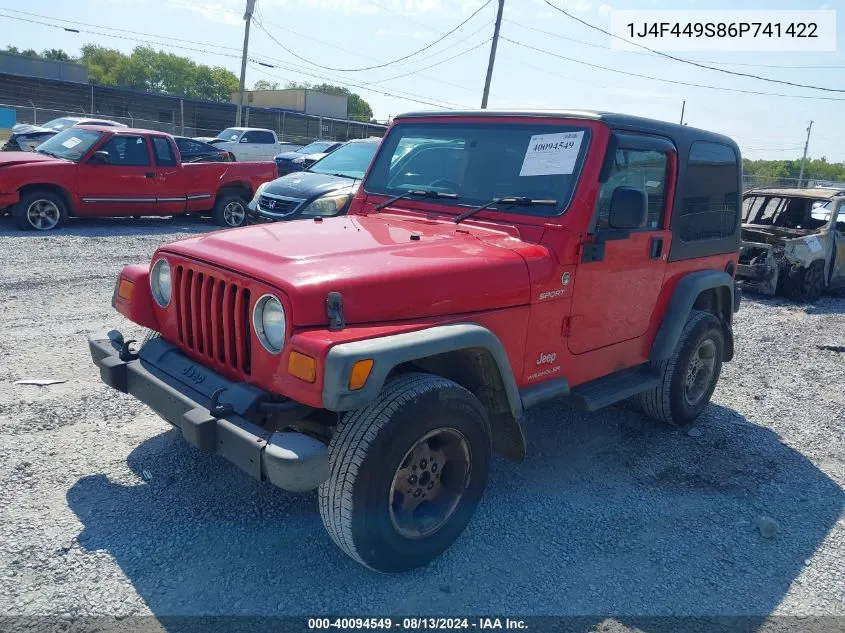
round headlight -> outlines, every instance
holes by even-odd
[[[168,306],[171,300],[171,272],[169,264],[163,259],[159,259],[153,266],[150,276],[150,285],[153,297],[156,302],[160,307],[164,308]]]
[[[271,353],[276,354],[280,352],[284,343],[286,327],[285,316],[283,306],[277,298],[269,294],[263,296],[256,302],[253,312],[253,325],[256,333],[263,347]]]

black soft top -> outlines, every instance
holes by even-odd
[[[561,118],[600,121],[608,125],[611,129],[623,132],[636,132],[656,134],[670,139],[678,147],[686,147],[694,141],[710,141],[726,144],[734,148],[736,154],[740,157],[740,152],[735,142],[727,136],[688,126],[647,118],[608,112],[585,110],[488,110],[445,110],[412,112],[399,115],[394,120],[429,117],[512,117]]]

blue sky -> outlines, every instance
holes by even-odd
[[[651,55],[610,50],[610,38],[575,22],[539,0],[506,0],[502,36],[535,48],[601,66],[667,79],[730,88],[798,95],[839,97],[843,102],[753,95],[671,84],[589,67],[500,40],[489,107],[604,109],[677,122],[686,99],[685,122],[734,137],[748,158],[799,159],[809,119],[814,121],[809,156],[845,162],[845,95],[784,86],[702,69]],[[75,53],[83,43],[93,42],[127,51],[141,43],[188,56],[200,62],[225,67],[238,74],[245,0],[30,0],[24,5],[13,0],[0,0],[0,10],[14,9],[126,31],[108,31],[127,39],[68,33],[45,25],[2,18],[3,43],[23,48],[62,48]],[[390,61],[428,45],[483,5],[483,0],[258,0],[258,18],[275,38],[313,63],[336,68],[365,67]],[[284,82],[289,80],[346,84],[371,104],[378,120],[410,110],[433,109],[421,100],[454,107],[479,107],[481,96],[496,8],[495,0],[453,35],[421,54],[386,68],[346,73],[318,69],[288,54],[254,24],[250,41],[250,54],[278,67],[249,66],[247,86],[260,79]],[[838,50],[834,53],[676,53],[683,58],[722,63],[718,67],[807,84],[845,89],[845,0],[810,1],[756,0],[713,1],[689,0],[554,0],[555,4],[596,25],[608,28],[611,9],[837,9]],[[182,50],[174,46],[204,48],[184,40],[209,44],[207,52]],[[414,74],[398,78],[461,53],[459,57]],[[171,39],[152,40],[144,32]],[[17,14],[40,23],[49,21]],[[724,62],[767,66],[728,65]]]

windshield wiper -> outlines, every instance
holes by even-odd
[[[457,224],[466,219],[481,211],[500,204],[507,204],[511,206],[533,206],[537,205],[548,206],[553,206],[557,205],[558,201],[553,199],[535,199],[524,197],[519,197],[509,196],[495,199],[483,205],[469,209],[455,217],[454,222]]]
[[[35,149],[36,153],[39,153],[47,155],[56,158],[65,158],[52,152],[44,150],[39,150]]]
[[[445,193],[432,190],[410,190],[399,195],[393,197],[375,207],[376,212],[400,200],[408,198],[412,196],[417,196],[427,198],[436,198],[457,199],[459,195],[452,193]]]

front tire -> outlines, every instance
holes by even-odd
[[[12,212],[12,217],[20,230],[28,230],[47,231],[59,228],[64,224],[68,216],[68,210],[62,197],[48,190],[36,190],[24,194]]]
[[[330,478],[320,486],[318,500],[321,517],[332,540],[349,556],[365,566],[382,573],[396,573],[426,565],[448,548],[467,526],[481,498],[486,482],[492,448],[491,436],[486,411],[475,396],[454,382],[430,374],[412,373],[394,377],[386,382],[378,398],[368,407],[346,413],[329,445]]]
[[[790,297],[795,301],[801,303],[814,303],[820,298],[824,290],[824,262],[821,260],[816,260],[807,268],[796,267],[789,273],[789,279]]]
[[[224,227],[231,228],[239,227],[246,224],[247,210],[248,201],[244,199],[241,195],[232,193],[219,196],[212,212],[212,218],[216,224]]]
[[[724,349],[724,334],[720,320],[712,313],[693,309],[688,318],[675,350],[671,357],[666,361],[651,363],[653,369],[660,373],[660,381],[656,387],[640,394],[640,407],[649,417],[670,425],[681,425],[693,421],[708,406],[720,374]]]

